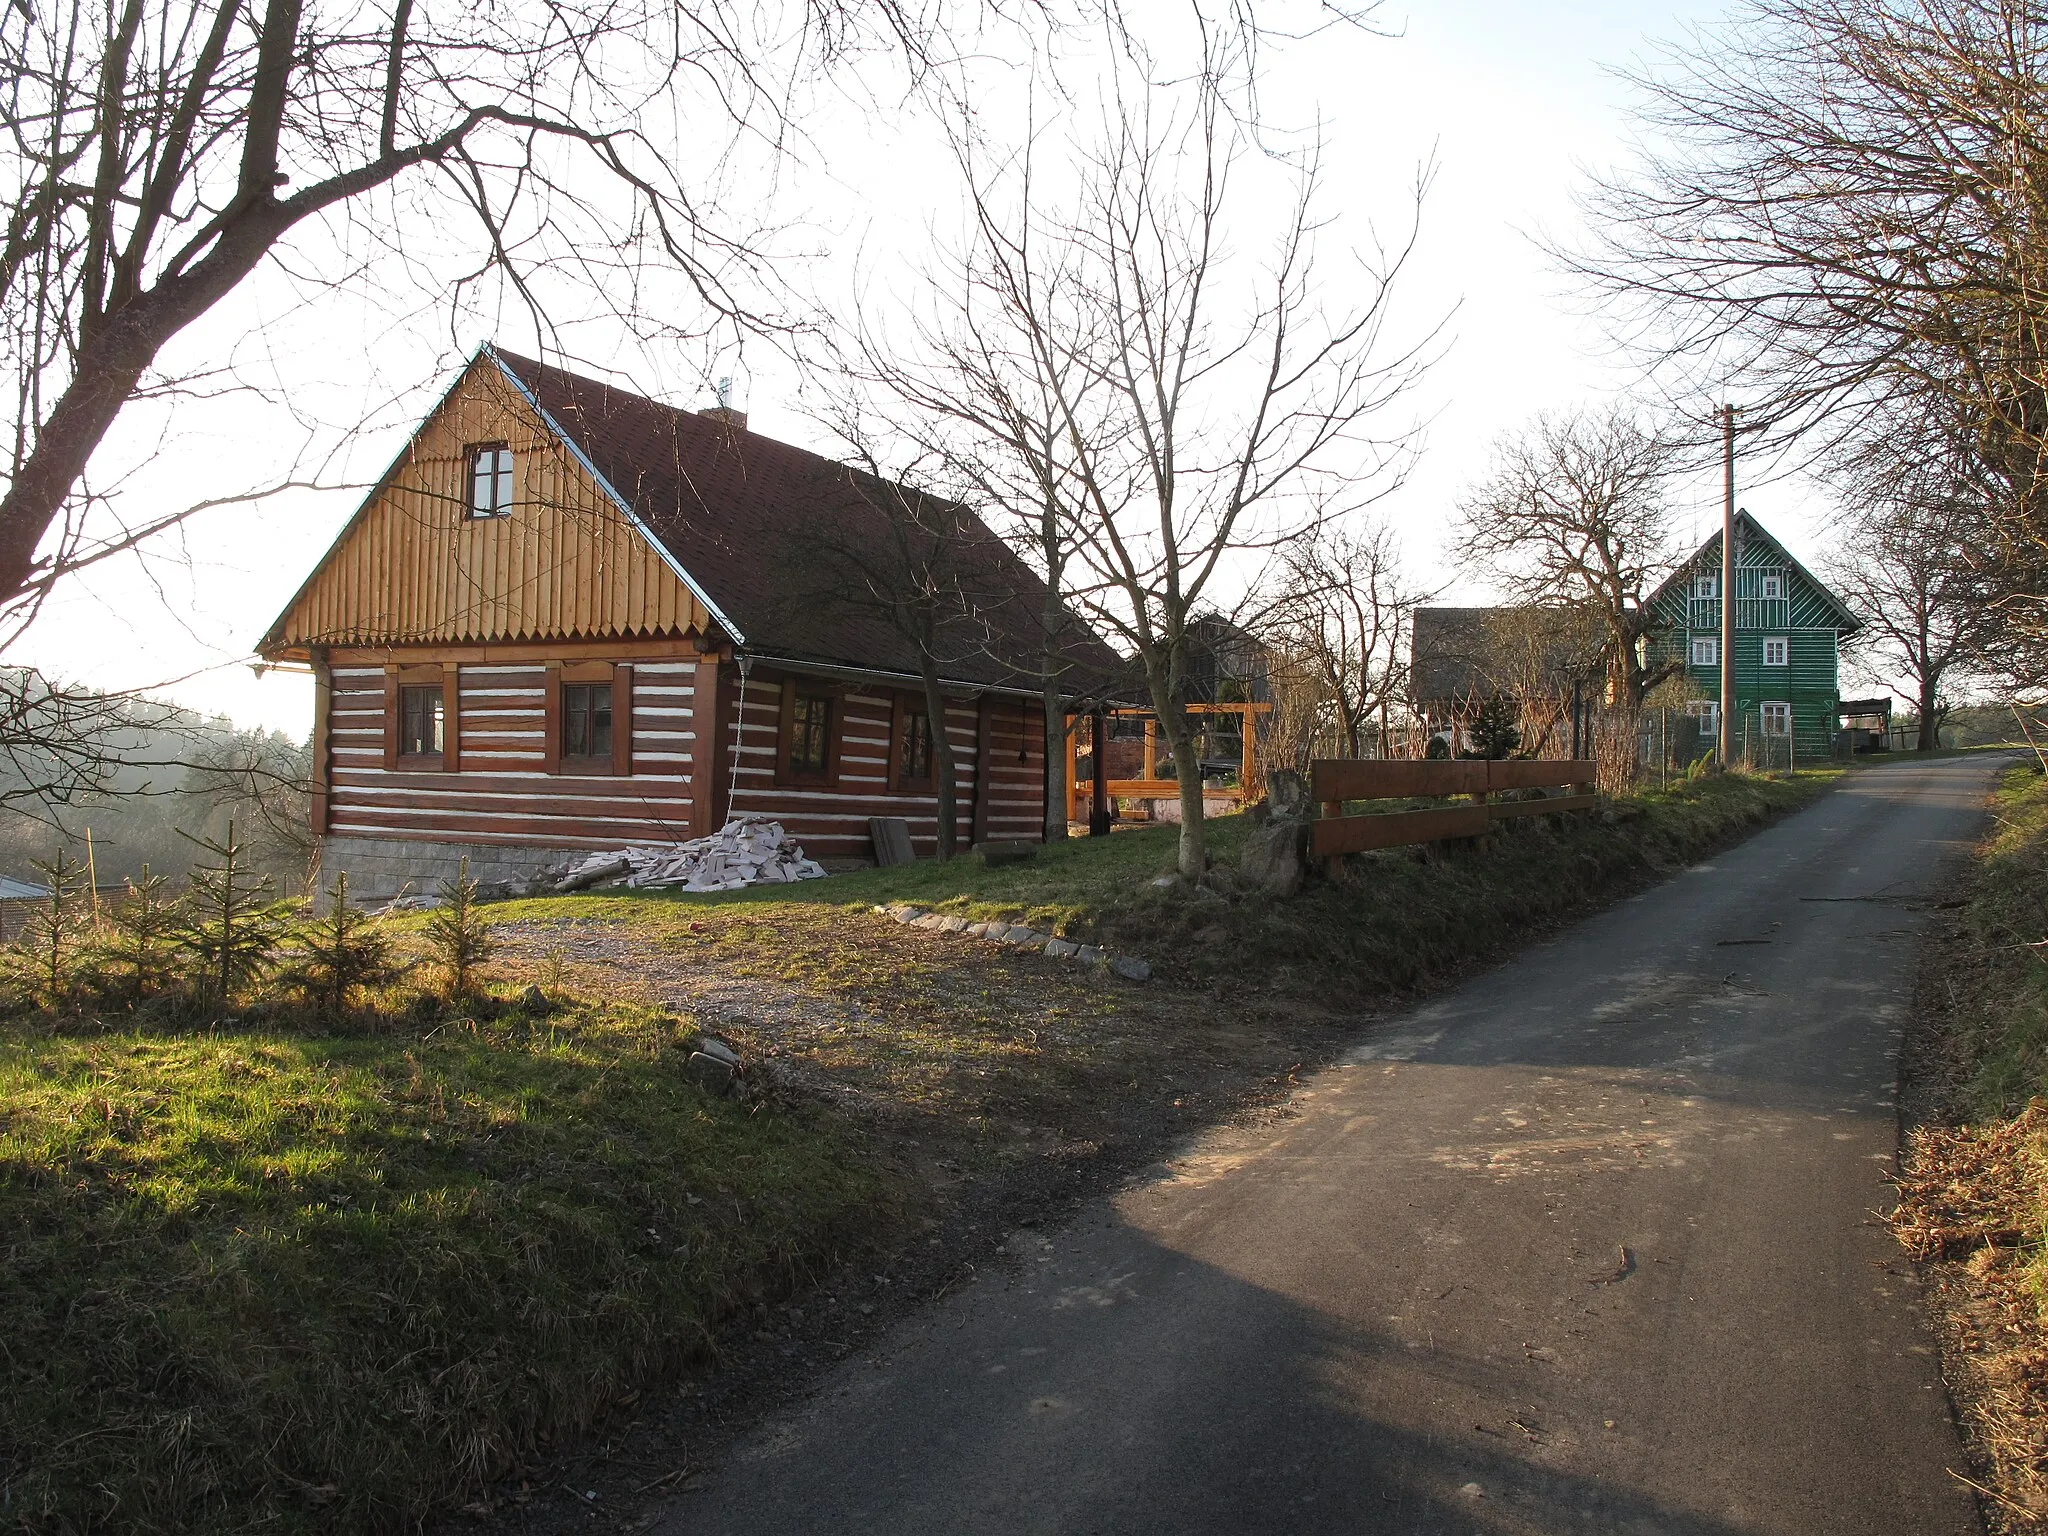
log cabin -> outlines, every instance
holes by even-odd
[[[903,817],[920,857],[937,848],[936,727],[954,749],[960,841],[1040,839],[1046,774],[1040,674],[1045,592],[1039,577],[968,510],[949,503],[953,589],[974,595],[956,604],[942,637],[902,621],[917,596],[877,588],[870,556],[901,537],[891,511],[906,490],[748,429],[742,412],[672,408],[617,387],[485,345],[433,408],[257,647],[267,662],[309,667],[316,685],[312,814],[324,880],[344,871],[359,900],[430,888],[466,860],[480,882],[518,882],[592,849],[687,841],[750,811],[776,817],[828,869],[873,861],[869,817]],[[1097,636],[1067,614],[1059,658],[1064,688],[1100,695],[1121,664]],[[945,715],[934,727],[923,680],[927,662],[938,671]]]

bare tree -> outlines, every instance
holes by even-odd
[[[1560,257],[1611,295],[1622,331],[1694,399],[1738,382],[1752,426],[1817,461],[1887,446],[1894,429],[1940,438],[1935,457],[1966,451],[1985,483],[1983,549],[2004,571],[2008,620],[2048,640],[2048,479],[2048,222],[2047,10],[2036,0],[1748,0],[1722,28],[1698,32],[1639,76],[1648,149],[1634,168],[1607,179],[1588,199],[1595,244]]]
[[[1673,451],[1669,439],[1643,426],[1629,409],[1619,406],[1538,418],[1520,434],[1497,443],[1493,472],[1462,501],[1455,537],[1463,560],[1520,603],[1574,609],[1598,625],[1614,703],[1631,714],[1640,709],[1645,691],[1658,680],[1645,673],[1640,643],[1653,619],[1642,604],[1648,588],[1670,563],[1670,528],[1662,489]]]
[[[961,326],[999,334],[1005,369],[1027,383],[1005,391],[1000,408],[957,418],[994,456],[1015,454],[1070,563],[1066,596],[1133,653],[1175,764],[1181,812],[1179,870],[1194,879],[1206,868],[1201,767],[1185,705],[1190,669],[1189,631],[1239,554],[1305,535],[1345,502],[1359,503],[1390,487],[1412,447],[1412,429],[1385,427],[1385,416],[1418,376],[1429,341],[1391,352],[1382,342],[1393,285],[1409,246],[1361,262],[1359,309],[1331,316],[1319,306],[1315,273],[1317,159],[1312,152],[1289,167],[1293,198],[1263,272],[1242,280],[1225,250],[1233,188],[1251,150],[1247,127],[1226,111],[1226,86],[1243,59],[1213,44],[1191,85],[1107,96],[1099,135],[1071,144],[1075,192],[1067,199],[1045,192],[1014,162],[978,174],[973,190],[979,239],[967,262],[985,277]]]
[[[1401,571],[1397,541],[1387,524],[1374,522],[1353,530],[1330,525],[1284,550],[1274,574],[1264,623],[1290,682],[1308,684],[1327,707],[1349,757],[1363,757],[1375,717],[1379,723],[1376,755],[1387,756],[1391,709],[1407,692],[1407,650],[1413,610],[1431,596],[1410,587]]]
[[[1905,675],[1918,707],[1920,752],[1938,748],[1940,726],[1951,705],[1948,687],[1955,676],[1983,664],[2006,629],[2003,612],[1972,556],[1969,541],[1982,522],[1967,483],[1924,469],[1875,475],[1860,486],[1844,536],[1827,568],[1831,582],[1868,623],[1860,639],[1866,658]]]
[[[17,400],[0,504],[0,605],[21,602],[54,572],[50,532],[89,504],[85,472],[120,414],[141,396],[223,384],[219,357],[163,371],[166,349],[243,286],[262,265],[352,218],[391,249],[402,199],[417,197],[444,229],[450,212],[470,218],[481,273],[496,270],[529,299],[535,266],[572,251],[581,269],[617,263],[607,288],[646,308],[642,328],[660,323],[643,287],[655,271],[679,273],[694,302],[672,331],[748,317],[731,281],[757,266],[754,248],[685,181],[679,145],[718,118],[732,142],[751,135],[773,146],[789,130],[794,87],[824,64],[879,46],[922,60],[938,19],[896,0],[817,0],[774,13],[724,0],[531,0],[509,7],[425,7],[403,0],[359,8],[319,8],[298,0],[185,4],[170,0],[15,5],[0,26],[0,166],[10,210],[0,242],[0,338]]]

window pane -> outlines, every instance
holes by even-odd
[[[827,770],[828,752],[829,699],[822,696],[799,694],[793,703],[789,763],[793,771],[805,773],[823,773]]]
[[[512,454],[508,448],[493,450],[496,483],[493,498],[493,511],[497,513],[510,512],[513,496]]]
[[[442,691],[438,685],[404,686],[400,690],[400,754],[404,756],[438,755],[443,751],[444,731]]]
[[[607,758],[611,751],[611,711],[610,688],[609,684],[567,684],[562,686],[562,749],[564,757],[587,758]]]

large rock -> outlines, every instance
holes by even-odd
[[[1240,857],[1240,874],[1245,880],[1274,895],[1290,896],[1299,891],[1306,875],[1309,828],[1304,824],[1276,819],[1271,825],[1250,832],[1244,840]]]
[[[1276,822],[1305,822],[1314,818],[1315,811],[1309,784],[1302,775],[1292,770],[1278,769],[1269,773],[1267,783],[1267,802],[1272,820]]]

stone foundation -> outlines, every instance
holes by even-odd
[[[324,895],[338,874],[347,874],[351,904],[383,903],[401,894],[435,895],[444,881],[456,878],[465,857],[470,878],[482,886],[523,886],[541,872],[587,857],[592,850],[472,844],[335,834],[321,840],[318,888]]]

